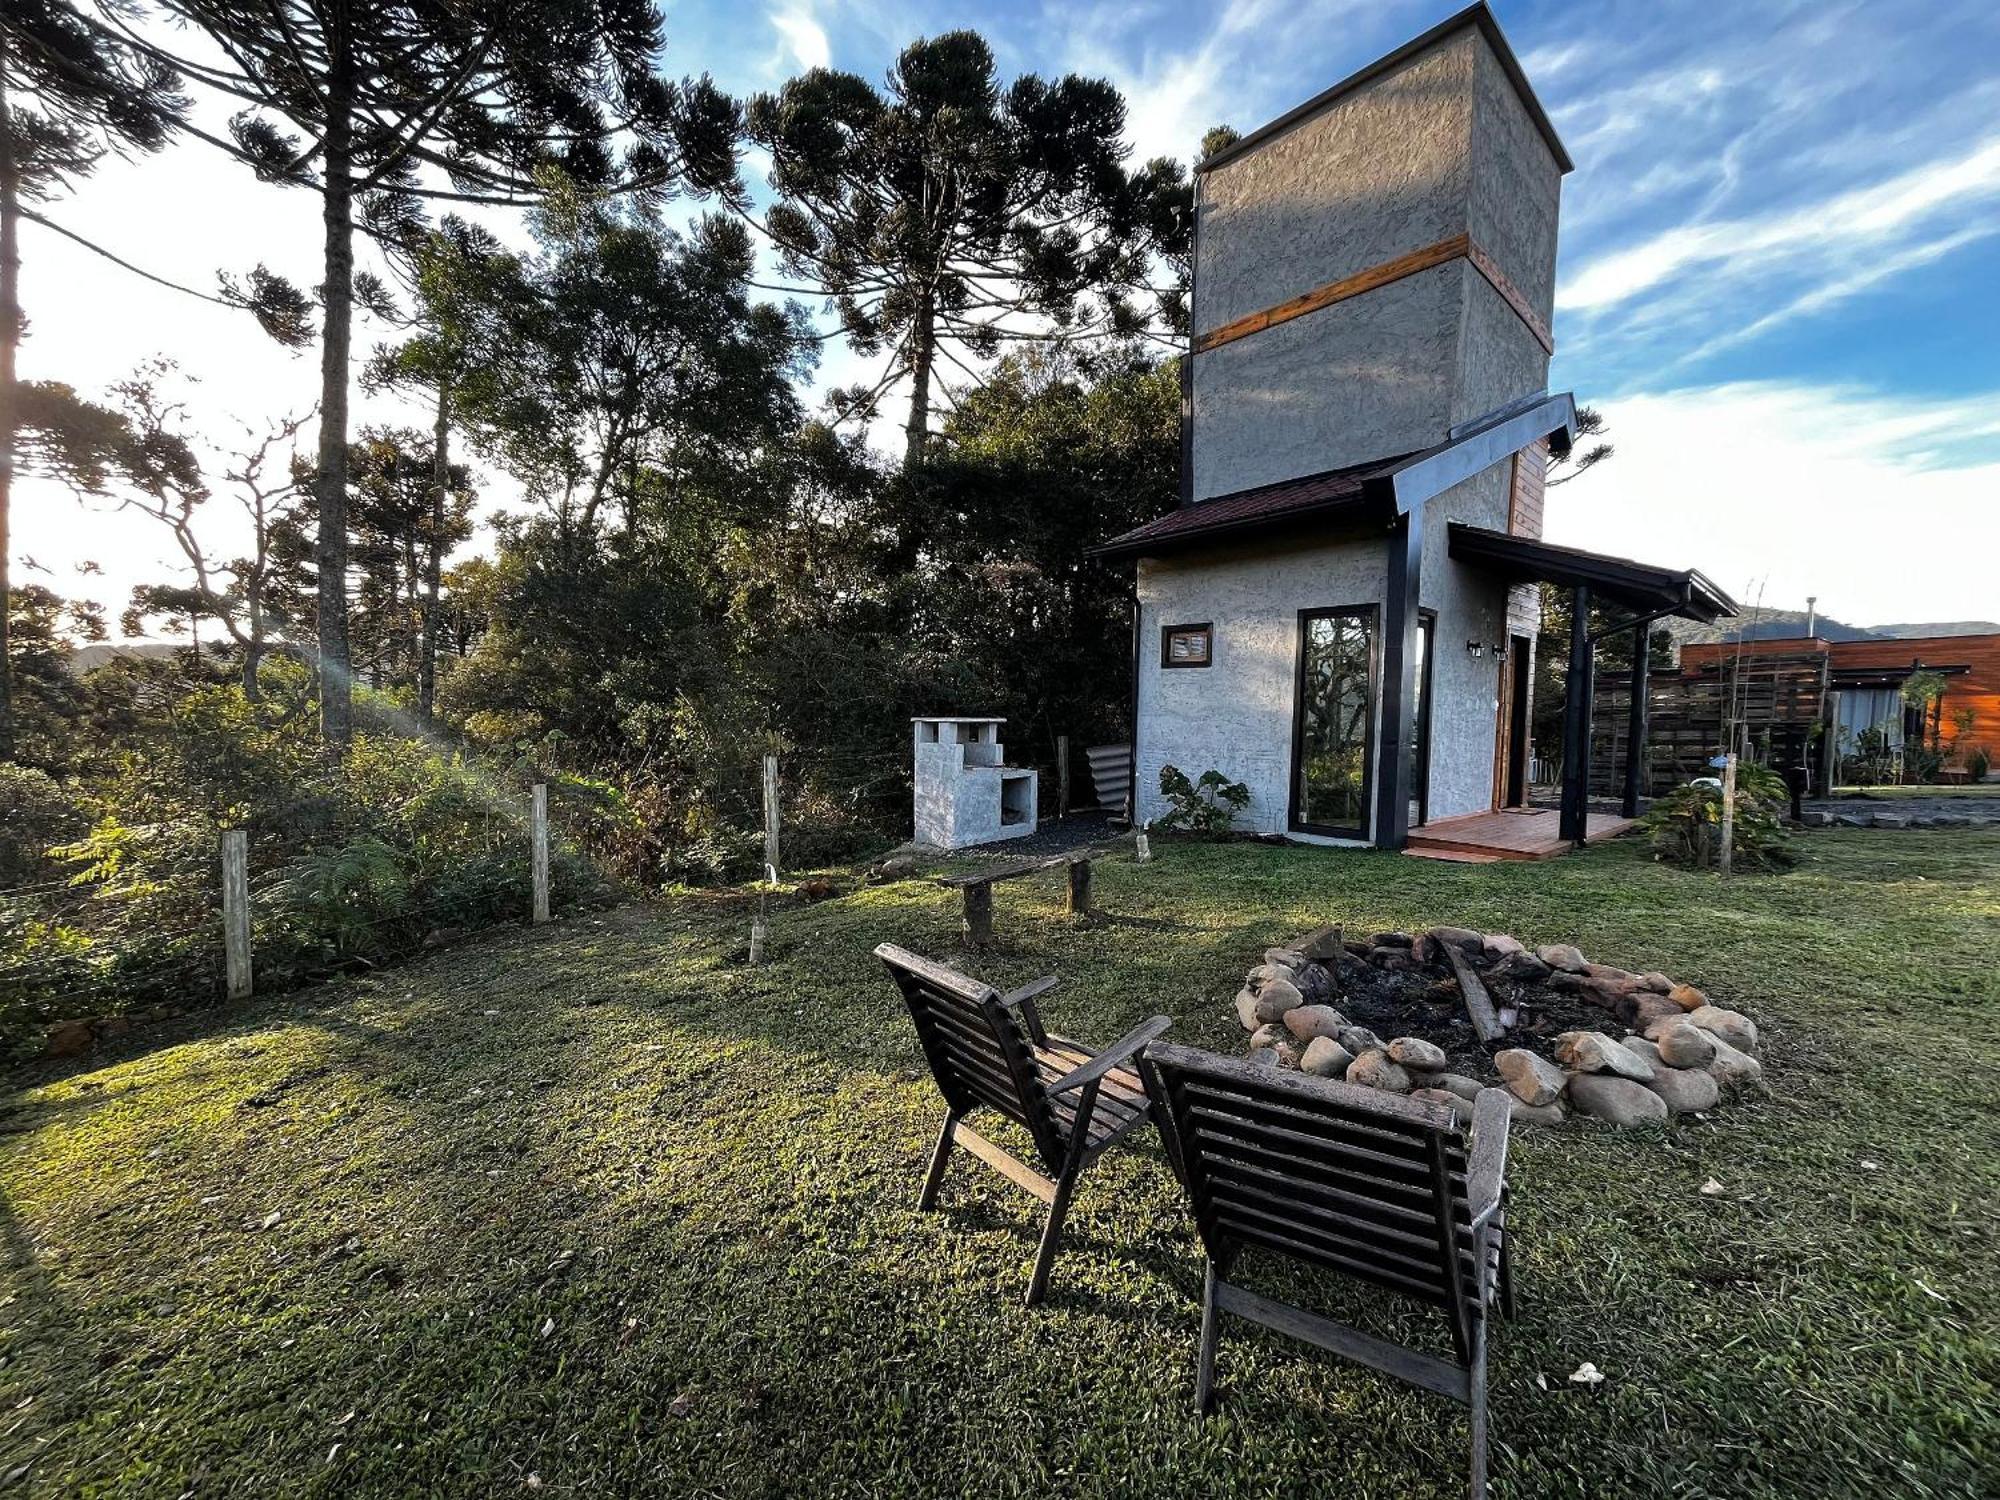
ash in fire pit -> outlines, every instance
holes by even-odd
[[[1442,926],[1420,935],[1384,932],[1353,941],[1331,926],[1288,948],[1269,949],[1235,1000],[1256,1060],[1449,1104],[1465,1120],[1482,1087],[1505,1087],[1517,1118],[1558,1124],[1568,1109],[1617,1125],[1638,1125],[1715,1107],[1724,1088],[1757,1086],[1761,1080],[1757,1027],[1746,1016],[1711,1004],[1701,991],[1656,972],[1640,974],[1589,961],[1573,945],[1549,945],[1531,951],[1513,937]]]

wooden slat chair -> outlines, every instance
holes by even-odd
[[[1163,1043],[1146,1050],[1140,1064],[1173,1168],[1188,1196],[1207,1258],[1197,1379],[1197,1405],[1212,1411],[1219,1315],[1226,1312],[1304,1340],[1471,1408],[1471,1494],[1485,1495],[1487,1325],[1495,1303],[1511,1316],[1512,1296],[1504,1223],[1508,1106],[1504,1092],[1491,1088],[1477,1096],[1470,1143],[1445,1107]],[[1232,1284],[1226,1278],[1246,1248],[1276,1252],[1439,1307],[1449,1321],[1456,1361],[1396,1344]]]
[[[1086,1166],[1150,1118],[1143,1086],[1129,1064],[1171,1024],[1165,1016],[1153,1017],[1101,1052],[1045,1031],[1034,1000],[1058,982],[1050,976],[1004,996],[982,982],[896,946],[885,943],[875,949],[902,992],[947,1111],[919,1199],[919,1209],[934,1208],[953,1146],[959,1145],[1049,1205],[1048,1213],[1026,1299],[1031,1307],[1042,1300],[1077,1179]],[[985,1107],[1027,1128],[1046,1175],[964,1125],[966,1115]]]

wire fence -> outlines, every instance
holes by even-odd
[[[114,869],[66,879],[36,879],[0,889],[0,1041],[23,1045],[48,1026],[78,1019],[97,1021],[149,1008],[186,1009],[350,968],[388,961],[421,946],[441,929],[547,919],[536,893],[550,891],[565,901],[582,899],[586,862],[551,837],[544,786],[519,799],[495,797],[483,831],[455,845],[448,868],[426,872],[394,868],[384,885],[373,884],[382,868],[310,864],[340,857],[303,839],[290,842],[267,831],[260,844],[264,878],[252,884],[248,831],[216,827],[205,873],[149,882]],[[309,783],[287,788],[292,806],[314,794]]]
[[[354,782],[340,773],[286,784],[281,819],[264,818],[251,829],[196,825],[173,877],[150,882],[98,861],[85,876],[49,878],[45,859],[29,882],[0,888],[0,1039],[71,1017],[100,1017],[159,1007],[190,1008],[413,954],[444,930],[533,921],[544,889],[557,909],[600,900],[616,885],[607,870],[648,887],[677,882],[762,886],[871,859],[910,837],[913,770],[910,751],[784,747],[783,754],[729,756],[699,784],[673,787],[655,796],[549,772],[561,789],[552,826],[548,797],[507,775],[458,786],[442,804],[451,835],[431,866],[399,846],[399,864],[380,880],[356,848],[378,838],[405,809],[391,788],[356,825]],[[1040,768],[1045,782],[1066,779],[1059,764]],[[1043,794],[1043,815],[1058,811],[1051,788]]]

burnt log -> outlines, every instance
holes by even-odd
[[[1490,1042],[1498,1040],[1505,1035],[1487,990],[1463,952],[1454,944],[1441,942],[1440,947],[1458,982],[1465,1009],[1482,1041]]]

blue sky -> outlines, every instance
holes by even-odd
[[[1606,412],[1618,457],[1551,498],[1550,538],[1707,570],[1740,598],[1794,607],[1816,592],[1825,611],[1858,623],[2000,615],[2000,289],[2000,9],[1975,3],[1756,4],[1502,3],[1495,9],[1578,166],[1565,182],[1553,381]],[[668,6],[669,72],[709,71],[724,88],[747,93],[823,61],[876,79],[913,36],[970,25],[992,42],[1005,73],[1081,71],[1110,77],[1128,95],[1134,156],[1189,155],[1209,124],[1255,127],[1452,12],[1451,3],[1240,0],[1221,4],[855,4],[845,0],[742,0]],[[160,347],[192,344],[215,410],[248,420],[310,402],[312,363],[275,353],[224,315],[101,269],[31,229],[25,299],[37,330],[23,372],[102,384]],[[67,220],[196,283],[255,259],[309,274],[315,225],[309,200],[255,185],[194,147],[106,171],[61,212]],[[131,542],[115,518],[81,533],[51,505],[20,542],[56,567],[90,545],[121,558]],[[822,373],[829,382],[854,378],[853,362],[834,352]]]

